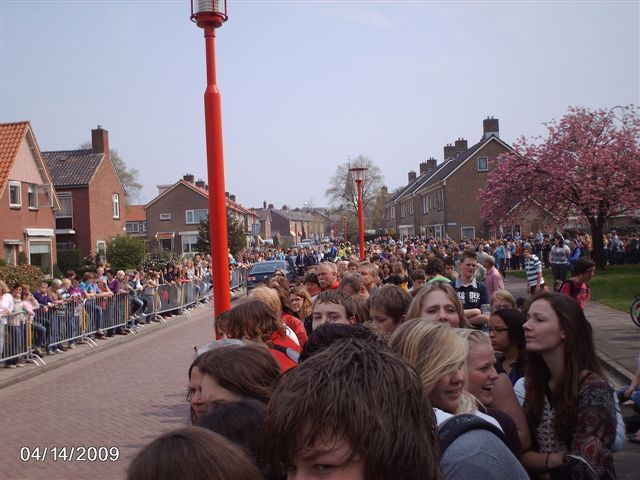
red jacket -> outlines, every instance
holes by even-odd
[[[282,349],[291,350],[299,354],[302,348],[298,345],[282,331],[275,331],[270,338],[270,342]],[[297,362],[292,359],[285,353],[279,349],[273,347],[269,350],[278,363],[282,372],[284,372],[296,366]]]
[[[286,325],[295,333],[298,338],[301,349],[307,341],[308,337],[302,321],[295,317],[289,314],[283,313],[281,318]]]

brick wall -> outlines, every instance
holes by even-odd
[[[0,200],[1,217],[0,224],[0,240],[8,239],[15,240],[20,240],[24,242],[19,249],[27,253],[27,240],[25,236],[25,228],[38,228],[55,229],[55,221],[52,208],[48,207],[41,207],[36,210],[30,210],[28,206],[28,184],[22,183],[21,193],[22,199],[22,207],[19,209],[9,209],[9,187],[6,188]],[[57,262],[55,243],[55,237],[37,237],[42,240],[49,239],[52,241],[52,265]],[[4,251],[1,251],[0,257],[4,259]]]
[[[79,247],[83,255],[87,255],[89,250],[95,253],[97,248],[97,241],[102,240],[108,245],[113,237],[125,234],[124,228],[126,221],[126,206],[124,190],[120,182],[113,164],[107,155],[98,168],[88,189],[88,204],[90,224],[90,231],[88,236],[83,228],[81,236],[78,229],[82,225],[82,220],[74,218],[74,225],[76,229]],[[119,194],[120,212],[119,218],[113,218],[112,194]],[[74,217],[75,215],[76,201],[74,197]]]
[[[496,141],[491,141],[480,150],[474,154],[446,180],[445,199],[446,223],[455,223],[455,225],[445,225],[446,232],[454,239],[460,239],[462,227],[475,227],[475,233],[476,237],[488,238],[490,233],[486,227],[485,223],[480,214],[480,204],[476,198],[479,190],[485,186],[489,173],[496,165],[497,156],[508,151],[503,145]],[[477,157],[488,157],[489,171],[479,172]]]
[[[209,207],[207,198],[189,187],[181,183],[167,193],[155,202],[148,206],[146,210],[147,226],[147,238],[151,248],[158,248],[158,243],[155,237],[157,232],[175,232],[173,247],[173,252],[181,254],[181,241],[178,231],[197,231],[199,224],[186,224],[186,210],[205,209]],[[160,220],[160,213],[167,213],[171,214],[171,220]]]

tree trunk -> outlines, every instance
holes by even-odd
[[[605,223],[598,218],[593,219],[589,219],[591,230],[592,244],[591,259],[595,262],[598,269],[603,270],[606,266],[606,260],[604,251],[603,232]]]

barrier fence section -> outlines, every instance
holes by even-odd
[[[122,293],[114,295],[110,293],[102,293],[92,297],[83,298],[77,295],[54,307],[40,307],[32,318],[26,310],[0,314],[0,362],[7,366],[19,366],[27,361],[37,364],[45,364],[42,358],[46,352],[52,352],[74,348],[77,343],[88,343],[95,346],[92,336],[105,334],[110,337],[117,329],[128,328],[135,334],[138,330],[137,324],[153,321],[164,321],[160,315],[170,313],[189,313],[187,309],[198,306],[209,300],[212,295],[211,274],[197,280],[190,280],[160,285],[155,288],[146,288],[141,292],[133,294]],[[246,283],[246,268],[233,269],[234,274],[230,280],[230,290],[242,288]]]

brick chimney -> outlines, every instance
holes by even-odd
[[[410,183],[416,180],[417,176],[415,171],[413,170],[412,170],[408,172],[408,182]]]
[[[492,117],[488,117],[483,120],[483,140],[489,139],[492,135],[499,139],[499,120]]]
[[[228,199],[229,199],[230,194],[228,193],[230,192],[225,192],[225,198]]]
[[[98,125],[97,128],[92,130],[92,153],[109,153],[109,149],[108,130],[103,129],[101,125]]]
[[[232,202],[236,202],[236,196],[235,194],[231,194],[229,197]]]
[[[263,209],[265,209],[266,211],[267,207],[267,202],[265,201],[263,201]]]
[[[268,204],[268,209],[274,209],[274,205],[272,204]]]
[[[437,166],[437,161],[435,158],[431,157],[426,161],[427,167],[427,172],[429,172],[435,170]]]
[[[186,174],[183,176],[183,180],[189,183],[193,184],[195,179],[194,175],[190,174]]]
[[[427,162],[421,162],[419,168],[420,166],[419,172],[420,170],[420,177],[428,172],[428,166]]]
[[[446,160],[452,157],[456,154],[455,146],[451,145],[452,144],[448,144],[444,146],[444,160]]]
[[[205,188],[205,184],[204,180],[200,179],[198,179],[195,183],[196,187],[198,187],[203,189]]]
[[[463,139],[464,138],[459,138],[459,139],[455,141],[455,152],[458,153],[466,151],[468,149],[467,140]]]

